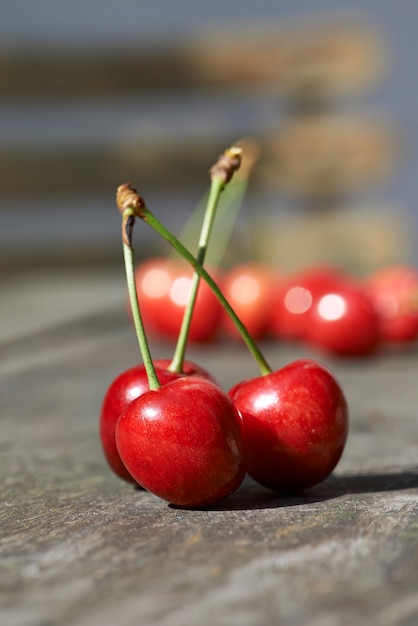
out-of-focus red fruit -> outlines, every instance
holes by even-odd
[[[299,341],[305,339],[310,312],[316,301],[324,294],[334,289],[338,289],[342,281],[347,279],[343,271],[338,268],[329,266],[318,266],[309,268],[286,277],[277,283],[272,303],[269,322],[270,333],[275,337],[286,340]]]
[[[148,259],[137,266],[135,272],[135,277],[140,308],[146,332],[163,339],[176,340],[180,329],[191,286],[193,268],[180,261],[166,258],[157,257]],[[189,342],[201,342],[213,339],[219,328],[223,312],[223,308],[204,281],[200,281],[198,293],[189,334]],[[208,268],[214,280],[219,283],[220,274]]]
[[[382,341],[387,342],[408,342],[417,339],[418,335],[418,269],[408,265],[399,265],[380,269],[365,279],[365,288],[369,296],[373,301],[379,317],[379,329]]]
[[[351,281],[347,281],[323,293],[315,302],[310,312],[305,338],[308,342],[324,351],[341,356],[364,356],[372,354],[379,343],[378,316],[371,300],[361,285]]]
[[[222,281],[222,290],[226,298],[253,338],[257,340],[263,337],[267,331],[273,296],[273,287],[277,278],[273,270],[263,265],[255,263],[239,263],[224,274]],[[224,313],[222,321],[222,328],[226,335],[233,338],[240,338],[239,334],[228,315]]]

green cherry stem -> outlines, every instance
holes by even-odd
[[[196,257],[199,264],[203,265],[209,240],[212,230],[215,216],[221,194],[227,184],[231,179],[234,172],[240,167],[242,149],[233,147],[226,151],[220,157],[215,165],[210,169],[211,182],[209,194],[199,239]],[[198,272],[195,270],[192,277],[190,291],[172,360],[168,368],[170,371],[177,372],[182,371],[190,328],[201,278]]]
[[[214,244],[207,250],[205,258],[207,264],[213,267],[219,267],[223,258],[245,197],[250,179],[255,166],[259,158],[260,152],[258,143],[253,140],[242,138],[234,145],[241,149],[242,154],[239,168],[234,174],[232,179],[223,191],[222,198],[216,212],[216,220],[211,235]],[[196,235],[202,222],[202,217],[205,213],[208,202],[208,195],[207,193],[192,213],[178,236],[179,240],[191,251],[196,243]],[[174,257],[176,253],[173,249],[172,253]]]
[[[209,274],[199,262],[190,252],[158,219],[147,207],[144,201],[138,194],[135,189],[129,182],[120,186],[117,191],[117,203],[121,210],[124,205],[132,208],[135,216],[139,217],[164,239],[192,266],[199,275],[209,286],[231,319],[238,331],[243,341],[252,355],[259,368],[261,374],[265,375],[269,374],[273,371],[256,343],[247,329],[223,294],[219,287]]]
[[[127,207],[122,212],[122,233],[124,260],[128,291],[131,310],[135,329],[141,354],[148,380],[150,390],[158,389],[160,385],[153,362],[141,315],[136,288],[134,268],[134,254],[132,244],[132,235],[135,218],[135,209]]]

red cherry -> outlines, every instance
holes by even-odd
[[[270,315],[269,328],[272,335],[282,339],[299,341],[304,339],[310,312],[315,302],[322,294],[339,285],[344,278],[343,272],[335,267],[325,266],[319,266],[303,270],[279,281],[276,286]]]
[[[142,395],[131,403],[118,420],[116,430],[116,442],[122,460],[134,479],[149,491],[174,505],[191,508],[210,505],[230,495],[241,483],[245,474],[241,417],[226,394],[218,386],[207,380],[189,377],[183,377]]]
[[[242,415],[247,452],[248,473],[263,486],[278,492],[289,493],[310,487],[324,480],[334,469],[342,455],[348,432],[348,410],[344,395],[337,381],[324,367],[310,359],[301,359],[289,364],[281,369],[266,375],[238,383],[229,391],[229,396]]]
[[[406,265],[399,265],[391,267],[384,268],[370,275],[365,281],[365,288],[368,295],[372,300],[378,313],[380,334],[382,341],[393,342],[406,342],[415,340],[418,336],[418,268]]]
[[[125,371],[116,377],[108,388],[102,403],[99,421],[99,433],[104,454],[109,466],[117,476],[128,482],[136,483],[122,461],[116,446],[115,435],[116,424],[123,410],[135,399],[149,390],[148,379],[144,365],[140,364]],[[168,359],[160,359],[155,361],[154,365],[160,384],[163,385],[182,376],[192,376],[205,378],[216,382],[206,370],[193,363],[184,361],[182,373],[174,373],[167,369],[172,361]]]
[[[310,312],[305,339],[313,345],[332,354],[342,356],[363,356],[370,355],[375,349],[379,342],[378,319],[377,313],[372,302],[361,285],[351,281],[347,281],[339,286],[324,293],[315,303]]]
[[[191,267],[180,261],[159,257],[146,260],[136,267],[135,274],[138,298],[141,305],[141,313],[146,331],[160,337],[172,339],[177,339],[181,325],[190,290],[193,271]],[[211,340],[218,330],[223,312],[222,307],[206,283],[200,281],[199,288],[189,334],[189,342],[199,342]],[[213,278],[218,282],[219,278],[214,271]]]
[[[254,263],[241,263],[236,265],[224,274],[222,281],[222,291],[226,298],[253,338],[258,339],[262,338],[267,330],[272,300],[273,288],[276,279],[272,271],[264,266]],[[222,326],[226,335],[233,338],[239,338],[240,336],[235,326],[225,313],[222,320]]]

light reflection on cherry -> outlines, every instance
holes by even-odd
[[[312,304],[313,299],[312,294],[308,289],[301,286],[296,286],[289,289],[286,293],[284,299],[284,305],[287,310],[292,314],[299,315],[307,312]]]
[[[318,314],[325,320],[330,321],[337,320],[343,317],[347,312],[347,302],[342,296],[337,294],[332,293],[324,296],[319,300],[318,305]]]

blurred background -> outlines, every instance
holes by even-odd
[[[209,188],[208,169],[225,148],[243,138],[256,143],[258,153],[231,246],[231,261],[248,256],[289,268],[317,261],[334,261],[362,271],[397,261],[418,262],[418,214],[416,199],[418,184],[418,84],[416,78],[418,4],[380,0],[323,1],[297,0],[217,1],[212,2],[108,0],[37,0],[2,0],[0,26],[0,260],[4,268],[66,264],[121,264],[120,219],[113,202],[117,185],[132,180],[151,208],[167,225],[179,233],[188,216]],[[145,226],[137,229],[139,258],[166,248]]]

